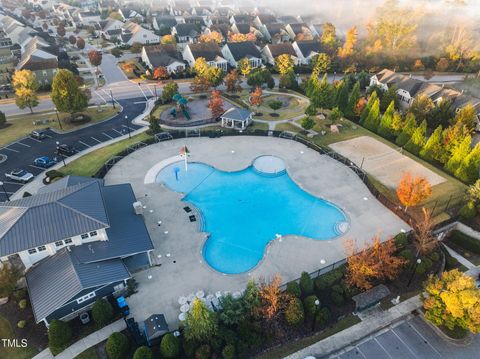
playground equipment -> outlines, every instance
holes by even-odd
[[[176,104],[175,108],[172,109],[170,113],[172,117],[177,118],[179,111],[181,111],[186,119],[190,121],[191,117],[188,111],[188,100],[184,98],[181,94],[177,93],[172,97],[172,99]]]

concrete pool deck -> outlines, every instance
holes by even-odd
[[[384,240],[410,227],[375,199],[357,176],[348,168],[325,155],[321,155],[297,142],[280,138],[239,136],[216,138],[190,138],[163,142],[140,149],[118,162],[105,177],[106,185],[130,182],[137,197],[146,207],[144,211],[145,221],[155,247],[152,257],[156,265],[133,276],[139,284],[138,292],[128,299],[132,315],[138,321],[143,321],[152,314],[164,313],[171,328],[175,328],[178,323],[179,306],[178,298],[201,289],[206,293],[243,290],[249,279],[270,278],[276,274],[281,275],[284,282],[298,278],[302,271],[312,272],[345,258],[343,241],[346,237],[356,239],[358,247],[378,233]],[[253,160],[261,155],[274,155],[284,160],[289,174],[294,181],[307,192],[332,202],[344,211],[349,217],[350,227],[346,234],[334,240],[318,241],[295,236],[286,236],[271,243],[267,248],[263,261],[248,273],[233,275],[226,275],[215,271],[205,263],[201,253],[206,234],[197,231],[198,223],[189,220],[181,194],[173,192],[161,184],[144,182],[148,171],[161,162],[178,155],[183,145],[188,145],[191,154],[189,161],[204,162],[224,171],[237,171],[250,166]],[[247,225],[255,219],[250,218],[241,225]],[[319,264],[323,258],[326,264]]]

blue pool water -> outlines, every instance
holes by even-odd
[[[158,175],[156,181],[165,183],[171,190],[185,194],[184,201],[191,203],[202,212],[203,230],[211,235],[203,246],[203,255],[208,264],[216,270],[228,274],[235,274],[245,272],[256,266],[263,257],[268,242],[280,235],[296,234],[318,240],[332,239],[338,236],[337,224],[348,221],[343,212],[331,203],[313,196],[299,188],[286,172],[276,176],[267,176],[259,173],[252,167],[236,172],[224,172],[202,163],[189,163],[187,173],[182,161],[163,168]]]

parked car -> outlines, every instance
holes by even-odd
[[[46,138],[47,137],[45,131],[43,130],[35,130],[31,132],[30,136],[35,139],[42,140]]]
[[[49,168],[56,164],[57,162],[47,156],[43,156],[35,159],[34,162],[35,165],[44,168]]]
[[[62,144],[57,147],[58,154],[60,154],[64,156],[70,156],[76,153],[77,153],[77,151],[74,147],[66,144]]]
[[[33,174],[21,169],[17,169],[5,174],[6,177],[12,180],[21,182],[26,183],[34,177],[34,175]]]

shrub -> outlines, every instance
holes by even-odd
[[[466,204],[460,209],[459,214],[459,216],[464,220],[468,220],[466,221],[473,219],[476,215],[476,210],[475,205],[473,202],[469,202]]]
[[[26,289],[21,289],[17,290],[12,293],[13,297],[17,300],[25,299],[27,294]]]
[[[17,327],[21,329],[25,327],[26,325],[26,321],[24,320],[20,320],[19,322],[18,320]]]
[[[297,282],[293,281],[288,283],[286,289],[286,293],[287,293],[295,297],[300,297],[301,293],[301,289],[299,284]]]
[[[57,170],[50,170],[46,172],[46,176],[52,180],[56,178],[63,178],[65,175],[61,172]]]
[[[459,262],[458,261],[457,259],[447,254],[446,255],[446,268],[448,269],[452,269],[457,267]]]
[[[330,287],[337,282],[344,276],[343,267],[339,267],[339,268],[332,270],[327,273],[320,276],[315,279],[315,286],[318,291],[323,290]]]
[[[436,262],[440,260],[440,256],[438,252],[437,253],[436,251],[431,253],[427,256],[433,261],[431,262]]]
[[[141,346],[136,350],[134,354],[133,359],[153,359],[153,354],[150,348],[146,346]]]
[[[212,348],[212,350],[216,353],[220,353],[224,345],[224,340],[220,337],[215,337],[210,340],[210,344]]]
[[[330,321],[331,315],[330,311],[328,308],[324,307],[325,308],[321,308],[317,313],[315,317],[315,323],[320,326],[324,326],[325,325]]]
[[[129,348],[129,341],[127,337],[123,334],[118,332],[113,332],[109,337],[106,343],[106,352],[109,359],[122,359],[125,355]]]
[[[50,325],[48,331],[49,348],[53,349],[55,351],[63,347],[69,343],[72,337],[71,329],[67,323],[60,320],[53,319]]]
[[[480,255],[480,241],[471,237],[470,237],[459,231],[455,230],[450,233],[448,241],[469,251]]]
[[[287,322],[290,326],[299,326],[304,320],[304,309],[301,300],[298,298],[294,297],[292,298],[291,298],[285,310],[285,318]]]
[[[429,270],[432,266],[433,263],[432,262],[428,257],[423,257],[422,260],[420,264],[418,264],[415,270],[416,273],[418,274],[422,274]]]
[[[307,297],[304,299],[304,307],[305,315],[311,318],[313,318],[320,304],[315,304],[316,301],[318,301],[318,297],[316,295],[312,295]]]
[[[21,309],[25,309],[27,306],[27,300],[25,299],[21,299],[18,304],[19,308]]]
[[[399,254],[399,256],[404,258],[408,260],[409,262],[413,261],[414,256],[413,255],[412,251],[409,249],[403,249]]]
[[[404,233],[398,233],[394,238],[394,242],[395,246],[399,249],[403,249],[407,245],[408,241],[407,235]]]
[[[92,315],[93,319],[97,325],[98,327],[102,327],[108,324],[111,320],[113,316],[113,309],[109,302],[107,300],[103,299],[98,299],[94,304],[92,308]]]
[[[301,125],[304,130],[311,130],[315,125],[315,120],[311,118],[313,117],[307,116],[301,120]]]
[[[193,357],[197,348],[198,348],[198,343],[195,341],[186,339],[184,340],[183,341],[183,350],[187,356],[188,357]]]
[[[337,292],[343,295],[344,290],[342,286],[343,285],[338,284],[336,284],[331,287],[332,292]]]
[[[313,294],[314,289],[314,285],[312,280],[310,276],[307,272],[302,272],[300,280],[300,286],[302,294],[302,295],[307,296]]]
[[[170,359],[171,358],[175,358],[179,355],[180,349],[180,344],[178,338],[176,338],[172,333],[168,333],[163,336],[163,337],[160,344],[160,352],[162,357]],[[194,348],[192,352],[195,350]]]
[[[205,344],[203,345],[201,345],[195,352],[195,359],[209,359],[211,355],[211,349],[209,345]]]
[[[331,297],[332,302],[337,305],[342,305],[344,302],[344,297],[342,293],[341,292],[333,291],[332,291],[330,295]]]
[[[235,356],[235,349],[234,345],[230,344],[229,344],[225,346],[222,351],[222,357],[225,359],[233,359]]]

